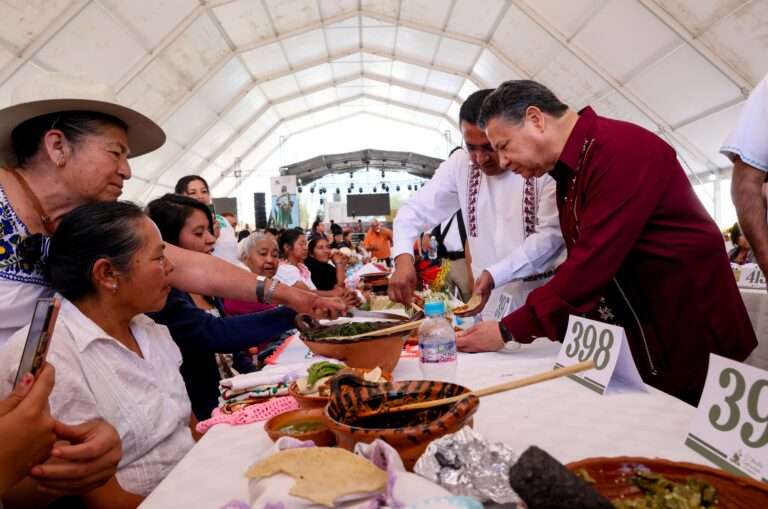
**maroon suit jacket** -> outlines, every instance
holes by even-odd
[[[710,352],[741,361],[751,353],[757,342],[725,252],[720,232],[696,196],[672,148],[659,137],[636,125],[597,116],[591,108],[583,109],[551,175],[555,178],[561,227],[568,251],[567,258],[550,281],[530,294],[525,305],[504,318],[503,323],[519,342],[527,342],[540,335],[562,341],[570,314],[583,315],[624,326],[635,362],[645,382],[691,403],[697,405],[705,379]]]

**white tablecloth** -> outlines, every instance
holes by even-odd
[[[747,363],[763,369],[768,369],[768,292],[764,289],[753,289],[739,288],[754,330],[758,340],[758,345],[749,358],[748,357]]]
[[[684,445],[687,429],[695,411],[693,407],[652,388],[644,392],[629,389],[602,397],[567,378],[483,398],[475,418],[475,428],[489,439],[506,443],[519,453],[534,443],[563,462],[598,456],[638,455],[709,464]],[[143,509],[219,508],[231,499],[248,500],[247,484],[244,473],[251,464],[265,455],[273,445],[260,423],[241,426],[219,425],[212,428],[141,505]],[[458,382],[476,389],[550,369],[560,345],[546,340],[540,340],[515,353],[459,354]],[[403,358],[393,374],[397,380],[421,378],[417,360]]]

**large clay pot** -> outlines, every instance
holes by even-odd
[[[306,325],[297,318],[297,325],[299,325],[300,338],[313,353],[326,357],[340,360],[350,367],[372,369],[379,366],[385,372],[392,372],[399,361],[404,346],[408,331],[386,336],[374,336],[348,340],[342,339],[327,340],[323,339],[312,339],[308,337]],[[381,328],[394,325],[398,322],[376,322]],[[338,326],[316,326],[313,331],[321,331]]]
[[[382,384],[371,384],[353,376],[337,376],[332,381],[332,397],[325,411],[329,427],[333,431],[339,446],[352,450],[357,442],[369,443],[378,438],[384,440],[397,450],[407,469],[410,470],[432,440],[457,431],[466,425],[472,425],[472,417],[479,405],[479,399],[474,395],[448,406],[400,414],[389,418],[391,427],[376,427],[381,423],[357,421],[358,415],[378,408],[385,403],[411,403],[449,397],[469,392],[465,387],[450,383],[434,381],[407,381]]]
[[[749,478],[736,476],[722,470],[696,464],[640,457],[616,457],[610,458],[602,457],[582,460],[568,464],[567,467],[574,472],[585,470],[595,481],[591,486],[608,499],[625,498],[630,499],[641,494],[640,490],[630,480],[636,470],[648,470],[661,475],[674,482],[684,482],[687,477],[695,477],[705,481],[713,486],[717,492],[718,503],[717,507],[721,509],[751,509],[768,507],[768,484],[759,482]]]

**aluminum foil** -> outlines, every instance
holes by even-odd
[[[431,442],[416,464],[413,471],[440,485],[455,495],[473,497],[483,502],[490,501],[501,504],[510,504],[514,508],[525,509],[526,505],[510,486],[508,474],[510,468],[517,459],[516,455],[502,443],[491,443],[467,426],[459,431],[445,436]]]

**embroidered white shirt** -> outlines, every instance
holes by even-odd
[[[767,74],[751,93],[748,99],[744,104],[737,124],[719,151],[733,161],[738,156],[743,162],[768,173],[768,76]]]
[[[144,496],[148,495],[193,446],[190,428],[191,405],[180,372],[181,354],[165,326],[157,324],[145,315],[138,315],[131,321],[131,329],[142,353],[142,358],[111,337],[67,300],[62,298],[62,304],[46,360],[56,368],[56,382],[50,397],[51,414],[63,423],[74,424],[101,418],[116,428],[122,441],[123,455],[118,468],[117,479],[123,489]],[[20,358],[28,327],[13,335],[0,354],[0,366],[5,393],[9,392]]]
[[[488,270],[494,279],[497,289],[510,282],[549,272],[561,261],[564,250],[555,195],[555,181],[548,175],[528,181],[512,172],[490,177],[472,167],[468,153],[464,150],[458,150],[438,167],[431,179],[400,208],[394,222],[394,237],[393,256],[412,252],[412,245],[421,232],[429,230],[452,215],[457,209],[461,208],[466,227],[472,262],[473,277],[477,278],[483,270]],[[525,285],[524,294],[516,295],[516,304],[523,304],[525,296],[539,284]]]

